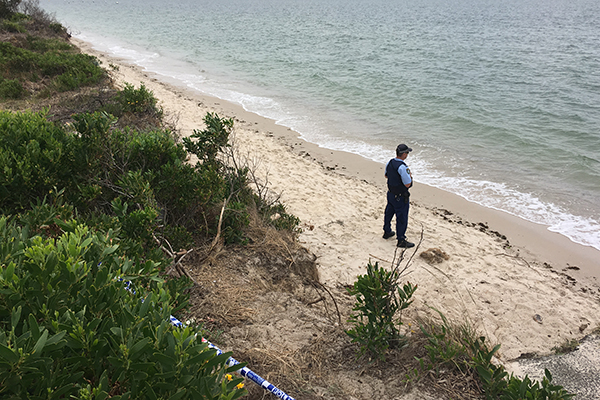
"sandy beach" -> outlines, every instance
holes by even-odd
[[[500,359],[506,362],[526,353],[551,354],[552,348],[572,339],[581,339],[598,326],[600,319],[600,252],[592,248],[578,245],[547,229],[501,212],[483,208],[444,191],[418,184],[418,171],[413,171],[416,182],[412,195],[408,239],[421,244],[408,269],[407,279],[419,286],[411,312],[420,313],[435,307],[453,321],[467,320],[493,343],[501,343]],[[141,82],[156,95],[168,118],[176,121],[182,136],[202,127],[202,118],[208,112],[235,119],[234,143],[240,154],[249,160],[272,193],[278,193],[289,211],[300,218],[303,232],[299,237],[300,242],[318,257],[320,281],[328,285],[349,285],[363,272],[369,259],[388,265],[394,258],[396,240],[382,240],[383,210],[385,206],[385,183],[382,165],[352,154],[337,152],[315,146],[298,138],[298,134],[269,120],[245,111],[239,106],[178,86],[169,80],[94,50],[88,43],[73,40],[83,51],[99,58],[105,68],[118,65],[111,73],[120,86],[127,82],[139,87]],[[449,256],[438,264],[419,255],[429,249],[439,249]]]

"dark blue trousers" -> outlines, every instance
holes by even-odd
[[[396,196],[389,191],[387,193],[387,203],[385,211],[383,228],[385,232],[391,232],[391,221],[394,215],[396,216],[396,233],[398,241],[405,240],[408,220],[409,206],[410,203],[406,201],[404,197],[400,196]]]

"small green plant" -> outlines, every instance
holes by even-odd
[[[442,320],[442,324],[427,324],[429,325],[420,324],[420,330],[427,339],[427,343],[424,347],[427,351],[428,360],[419,359],[421,369],[438,371],[441,366],[451,365],[459,369],[463,366],[463,361],[466,357],[466,351],[465,347],[457,337],[454,327],[452,327],[444,315],[436,309]]]
[[[352,341],[360,344],[359,357],[368,352],[373,356],[380,359],[385,359],[385,354],[388,348],[400,348],[406,343],[406,339],[399,331],[398,326],[403,324],[396,314],[408,307],[412,302],[411,298],[417,287],[409,282],[400,287],[400,273],[396,267],[391,272],[376,264],[369,262],[367,266],[367,274],[358,276],[357,280],[348,292],[356,297],[356,302],[353,308],[353,313],[348,321],[355,326],[345,332],[351,337]]]
[[[501,345],[497,345],[490,351],[485,343],[485,337],[476,338],[470,345],[470,349],[472,352],[472,357],[471,361],[472,365],[482,382],[485,391],[486,399],[497,399],[507,387],[507,383],[506,379],[508,375],[503,366],[492,363],[492,359],[494,355],[499,349]]]
[[[420,370],[416,369],[408,373],[405,378],[407,382],[418,379],[424,371],[434,371],[437,377],[443,366],[449,366],[457,369],[463,373],[469,372],[477,377],[481,383],[481,387],[486,400],[570,400],[574,395],[570,394],[561,386],[552,384],[552,376],[546,369],[546,377],[541,382],[532,382],[528,376],[521,379],[513,375],[509,376],[504,367],[493,362],[494,357],[500,348],[499,344],[490,349],[487,344],[484,336],[478,336],[469,324],[458,327],[452,326],[442,312],[432,308],[441,317],[441,323],[420,323],[421,331],[427,339],[425,346],[427,357],[418,358]]]
[[[224,148],[229,147],[228,140],[233,128],[233,119],[229,118],[220,118],[217,114],[208,112],[204,118],[206,128],[202,130],[194,130],[193,134],[189,137],[183,138],[183,142],[188,152],[195,155],[202,164],[220,164],[216,157]]]
[[[507,386],[500,397],[500,400],[520,400],[525,399],[530,400],[567,400],[572,399],[576,395],[568,393],[561,385],[552,385],[552,376],[549,370],[545,368],[545,375],[541,382],[532,382],[528,376],[526,376],[522,379],[512,376],[509,378]]]
[[[299,233],[302,230],[298,228],[301,219],[289,213],[286,209],[285,205],[281,203],[277,202],[269,206],[263,207],[261,210],[264,214],[267,223],[275,227],[276,229]]]
[[[565,342],[558,346],[553,347],[552,350],[557,354],[564,354],[572,352],[576,350],[580,343],[577,339],[566,339]]]
[[[486,400],[520,400],[524,399],[539,400],[568,400],[574,397],[574,394],[569,394],[561,385],[552,385],[552,376],[549,371],[545,368],[545,376],[541,382],[533,382],[527,375],[522,379],[513,375],[509,376],[502,365],[497,365],[492,362],[492,358],[499,349],[501,345],[497,345],[490,351],[486,345],[484,337],[480,337],[470,344],[470,348],[472,353],[472,358],[470,364],[476,371],[483,385]]]
[[[117,100],[121,107],[123,113],[146,113],[159,116],[162,116],[162,109],[157,106],[157,100],[154,96],[152,91],[146,88],[145,84],[140,84],[140,87],[136,89],[133,85],[126,83],[123,89],[117,96]]]

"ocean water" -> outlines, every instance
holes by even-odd
[[[50,12],[77,37],[92,43],[96,48],[127,59],[174,82],[235,103],[299,132],[305,140],[336,150],[349,151],[383,163],[392,157],[397,143],[406,143],[414,149],[409,161],[415,180],[459,195],[475,203],[504,211],[543,225],[579,243],[600,249],[600,2],[594,0],[180,0],[40,0],[41,7]]]

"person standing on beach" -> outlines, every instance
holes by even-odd
[[[400,144],[396,149],[396,157],[390,160],[387,164],[385,170],[385,176],[387,179],[388,190],[387,195],[387,204],[385,210],[383,230],[384,230],[383,238],[386,239],[393,237],[396,233],[398,241],[397,247],[406,248],[411,248],[415,244],[406,240],[405,234],[407,229],[409,208],[409,190],[412,186],[413,182],[411,173],[404,161],[412,150],[406,144]],[[392,231],[391,226],[391,221],[394,215],[396,216],[396,232]]]

